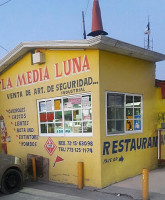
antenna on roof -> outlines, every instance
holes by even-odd
[[[82,15],[83,25],[83,34],[85,40],[86,38],[86,33],[85,26],[85,22],[84,11],[82,11]]]
[[[150,33],[151,33],[150,29],[150,25],[149,16],[148,17],[148,23],[145,30],[144,34],[148,35],[147,36],[147,40],[145,37],[144,40],[144,48],[148,49],[149,50],[153,50],[153,40],[154,39],[150,40]]]

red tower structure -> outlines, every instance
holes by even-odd
[[[94,37],[100,35],[108,35],[108,33],[103,30],[103,28],[101,14],[99,3],[99,0],[94,0],[93,3],[92,19],[92,32],[89,33],[88,36],[92,36]]]

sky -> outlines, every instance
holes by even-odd
[[[28,41],[40,41],[63,40],[72,40],[83,39],[82,16],[82,10],[85,14],[85,24],[87,33],[91,32],[92,16],[92,10],[93,0],[0,0],[0,59],[7,54],[7,51],[10,51],[21,42]],[[148,15],[150,20],[151,31],[150,38],[153,39],[153,50],[157,52],[165,54],[165,0],[99,0],[100,5],[103,25],[104,30],[107,32],[109,37],[141,47],[144,47],[144,38],[147,37],[144,32],[148,22]],[[158,79],[165,80],[165,60],[156,64],[156,78]]]

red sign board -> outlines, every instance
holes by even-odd
[[[57,147],[51,138],[49,137],[44,146],[47,151],[49,153],[50,157],[56,149]]]

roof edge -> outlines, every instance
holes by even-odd
[[[5,56],[0,60],[0,73],[1,73],[28,52],[35,49],[39,48],[50,49],[81,49],[96,49],[108,51],[110,52],[128,56],[141,59],[152,62],[157,62],[165,60],[165,55],[163,54],[148,50],[134,45],[117,40],[106,36],[100,35],[98,36],[83,40],[69,40],[47,41],[42,41],[26,42],[22,42],[19,44]]]

